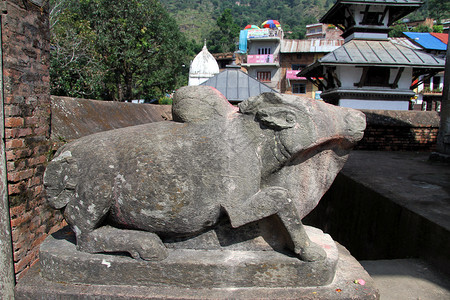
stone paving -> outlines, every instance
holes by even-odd
[[[403,152],[353,151],[347,163],[342,171],[345,175],[380,193],[397,204],[422,216],[431,221],[437,226],[450,234],[450,164],[429,161],[430,153]],[[450,276],[443,273],[422,259],[394,259],[392,260],[381,260],[361,261],[361,263],[373,278],[380,292],[381,299],[450,299]]]

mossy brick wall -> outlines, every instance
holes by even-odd
[[[396,111],[374,110],[361,110],[366,114],[367,126],[363,138],[354,149],[361,150],[396,151],[424,151],[429,152],[435,149],[440,119],[439,114],[434,111]]]
[[[45,203],[43,184],[43,175],[51,145],[49,140],[50,128],[49,63],[49,42],[48,11],[47,7],[40,7],[28,1],[8,0],[6,4],[6,14],[2,14],[2,32],[3,54],[5,148],[7,161],[8,187],[16,279],[20,279],[26,270],[37,261],[39,245],[49,233],[59,228],[62,223],[62,217],[59,212],[51,209]]]

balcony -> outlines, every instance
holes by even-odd
[[[266,40],[270,39],[279,40],[281,39],[283,35],[283,30],[273,29],[264,28],[262,29],[249,30],[247,36],[248,41],[262,40]]]
[[[278,61],[278,56],[273,57],[275,56],[272,54],[268,54],[264,55],[247,55],[242,64],[244,66],[250,67],[251,66],[279,66]]]

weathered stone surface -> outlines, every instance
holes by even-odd
[[[206,250],[185,249],[182,244],[174,245],[168,251],[167,259],[157,262],[131,259],[128,255],[91,254],[75,250],[74,237],[70,230],[61,231],[48,238],[42,245],[40,252],[41,275],[49,281],[91,284],[125,285],[144,286],[167,286],[197,288],[203,288],[232,287],[236,288],[247,287],[285,287],[320,286],[330,284],[334,277],[338,254],[337,248],[330,236],[315,228],[307,227],[308,233],[312,240],[326,251],[327,259],[317,262],[305,262],[283,252],[277,252],[271,249],[262,250],[242,250],[248,248],[252,248],[251,243],[265,244],[265,241],[250,240],[244,241],[248,246],[242,246],[240,250],[226,246],[212,250],[207,245]],[[229,237],[237,233],[230,231]]]
[[[364,115],[360,112],[298,97],[269,93],[250,98],[241,104],[238,111],[219,93],[211,87],[183,87],[174,97],[173,118],[179,122],[160,122],[125,128],[87,136],[62,147],[47,168],[44,180],[50,204],[56,208],[64,208],[65,218],[76,234],[78,249],[86,252],[127,251],[134,256],[146,259],[152,257],[156,260],[164,259],[164,255],[153,255],[154,248],[146,248],[147,242],[137,237],[143,231],[156,233],[155,238],[194,237],[216,225],[220,219],[226,217],[234,228],[272,216],[278,216],[289,235],[288,247],[304,261],[316,261],[326,259],[322,248],[310,241],[301,222],[302,218],[314,208],[343,165],[351,146],[362,137],[365,124]],[[114,236],[129,234],[129,242],[126,247],[118,245]],[[105,224],[114,226],[100,233],[98,228]]]
[[[379,299],[379,294],[372,279],[356,260],[352,257],[346,249],[341,246],[337,245],[339,259],[337,263],[336,274],[332,282],[328,285],[312,287],[286,287],[282,288],[272,287],[247,287],[235,288],[223,287],[211,288],[207,287],[189,288],[177,286],[143,286],[96,284],[77,284],[61,281],[50,281],[43,278],[39,273],[40,265],[36,265],[16,286],[16,299],[44,299],[48,300],[59,299],[106,299],[110,300],[127,299],[331,299],[335,300],[346,299]],[[365,281],[365,286],[354,282],[361,279]],[[99,267],[107,268],[106,264]]]

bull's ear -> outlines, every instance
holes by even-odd
[[[296,123],[296,116],[295,112],[291,109],[284,107],[270,107],[259,110],[256,115],[256,118],[260,121],[265,125],[271,128],[278,129],[284,129],[293,127]]]

